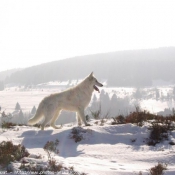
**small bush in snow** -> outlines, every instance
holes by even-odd
[[[12,126],[16,126],[17,125],[11,122],[7,122],[3,121],[1,125],[2,127],[2,129],[8,129],[14,127]]]
[[[156,164],[156,166],[151,168],[149,171],[150,172],[149,175],[162,175],[165,173],[162,171],[167,170],[167,164],[160,163],[159,162],[157,166]]]
[[[51,152],[53,152],[57,154],[59,153],[59,149],[58,151],[57,147],[59,143],[59,140],[57,139],[56,138],[55,142],[51,141],[48,141],[45,145],[43,149],[44,149],[44,152],[45,150],[48,156],[48,159],[50,162],[51,158]]]
[[[74,129],[73,127],[70,135],[70,138],[75,140],[76,143],[81,141],[83,138],[82,132],[80,128],[82,127],[74,127]]]
[[[42,165],[44,164],[30,163],[25,163],[27,162],[20,164],[22,165],[18,168],[23,171],[34,172],[30,174],[44,174],[45,171],[46,173],[47,174],[62,174],[62,172],[65,172],[65,174],[74,175],[88,175],[84,173],[80,173],[74,170],[74,167],[68,167],[70,168],[65,167],[61,164],[60,164],[53,158],[49,161],[48,166]]]
[[[166,125],[161,125],[158,123],[152,123],[152,125],[149,129],[151,130],[150,133],[148,144],[148,145],[153,146],[154,146],[158,143],[159,143],[164,140],[167,139],[168,139],[168,132],[165,126]]]
[[[122,115],[120,115],[116,117],[112,117],[114,121],[111,123],[112,125],[121,124],[125,124],[125,117]]]
[[[107,119],[105,120],[104,118],[100,120],[100,126],[103,126],[106,121],[107,123]]]
[[[1,116],[1,122],[0,120],[1,124],[2,129],[3,128],[8,128],[8,126],[6,127],[6,123],[11,123],[9,121],[12,117],[12,115],[10,114],[6,114],[4,110],[1,114],[0,112]]]
[[[18,168],[22,171],[34,172],[36,174],[37,173],[38,174],[42,174],[44,173],[42,172],[47,170],[41,165],[35,164],[21,163],[21,166]]]
[[[95,119],[97,120],[100,119],[101,115],[101,104],[100,104],[98,109],[95,111],[90,110],[91,116]]]
[[[81,127],[75,127],[73,128],[72,129],[71,134],[69,136],[70,138],[75,140],[76,143],[79,142],[84,139],[83,134],[86,133],[90,131],[90,129],[85,129]]]
[[[24,146],[20,144],[18,145],[12,145],[14,144],[10,141],[4,141],[0,143],[0,163],[1,165],[6,166],[11,162],[17,160],[15,161],[19,161],[19,160],[24,157],[28,157],[29,155],[28,151],[26,150]]]
[[[59,149],[58,151],[57,147],[59,143],[59,140],[57,139],[56,138],[55,142],[51,141],[48,141],[45,145],[43,149],[47,152],[48,158],[48,170],[50,171],[57,172],[61,171],[62,167],[63,168],[62,164],[58,164],[56,160],[52,157],[51,156],[51,152],[55,152],[53,153],[57,154],[59,153]]]
[[[70,166],[68,170],[71,175],[88,175],[85,173],[79,173],[75,171],[73,165],[71,168]]]
[[[63,168],[62,164],[57,164],[57,161],[53,158],[52,157],[49,161],[49,170],[51,171],[58,172],[62,170]]]
[[[100,119],[101,111],[102,110],[99,110],[95,111],[91,111],[91,114],[93,118],[97,120]]]
[[[21,163],[21,166],[19,168],[20,170],[25,171],[35,172],[35,174],[43,174],[44,170],[45,172],[49,171],[54,173],[51,174],[56,174],[53,172],[59,172],[63,169],[66,169],[61,165],[63,164],[58,164],[56,160],[52,157],[51,158],[48,162],[48,166],[46,167],[45,165],[38,163],[30,162],[30,163],[25,161],[24,159]],[[47,172],[46,174],[48,174]]]
[[[149,139],[148,141],[148,145],[153,146],[154,146],[158,143],[159,143],[164,140],[168,140],[168,135],[170,130],[169,126],[165,124],[161,124],[156,122],[152,122],[152,124],[149,129],[151,130],[150,133]]]
[[[81,174],[75,171],[74,170],[74,169],[70,167],[71,168],[67,168],[63,166],[63,165],[59,163],[52,157],[51,156],[51,152],[53,152],[57,154],[60,152],[58,151],[57,147],[59,143],[58,139],[56,139],[54,143],[53,141],[48,141],[45,145],[43,149],[47,152],[48,156],[48,166],[46,170],[45,168],[45,171],[49,171],[48,170],[52,172],[60,172],[62,170],[69,172],[71,174],[80,175],[78,174],[82,175],[86,175],[85,174]]]
[[[140,111],[136,110],[135,112],[131,112],[127,117],[126,115],[125,122],[128,123],[132,123],[137,125],[138,126],[143,126],[143,125],[145,121],[154,119],[155,115],[154,114],[150,114],[150,113],[144,110],[145,111]]]

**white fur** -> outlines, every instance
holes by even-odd
[[[91,99],[92,94],[94,90],[94,85],[100,86],[104,86],[100,83],[99,83],[93,75],[93,73],[92,73],[80,83],[74,87],[59,93],[52,94],[49,96],[44,98],[40,103],[36,112],[35,116],[28,121],[28,125],[33,125],[40,121],[44,116],[45,118],[44,122],[41,125],[41,129],[44,130],[44,127],[49,123],[53,128],[57,129],[60,127],[55,126],[55,122],[60,114],[61,110],[65,110],[72,111],[76,112],[78,120],[78,124],[80,125],[82,120],[86,126],[89,125],[86,121],[84,113],[85,108],[87,107]]]

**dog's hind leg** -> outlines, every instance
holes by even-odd
[[[57,110],[57,111],[54,115],[51,121],[51,126],[56,129],[60,129],[62,127],[57,127],[55,124],[55,122],[59,116],[61,110]]]
[[[86,126],[90,126],[91,125],[87,123],[86,120],[84,113],[84,109],[79,109],[77,112],[79,116]]]
[[[44,128],[50,121],[53,117],[54,115],[54,107],[51,103],[47,108],[46,110],[45,108],[45,114],[44,112],[45,119],[41,125],[41,130],[44,130]]]
[[[51,116],[47,116],[49,115],[45,116],[45,119],[41,125],[41,130],[44,130],[44,127],[48,124],[51,119]],[[49,118],[48,119],[48,117],[49,117]]]

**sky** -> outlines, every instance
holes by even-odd
[[[0,72],[8,69],[18,68],[22,68],[71,57],[98,53],[102,53],[114,51],[127,50],[143,49],[163,47],[175,46],[175,0],[51,0],[0,0]]]

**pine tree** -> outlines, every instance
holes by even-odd
[[[24,115],[21,109],[20,108],[19,117],[21,120],[24,116]]]
[[[18,102],[17,102],[15,107],[15,111],[16,109],[17,111],[21,109],[21,108]]]
[[[31,115],[32,113],[34,115],[36,112],[36,107],[34,105],[31,111]]]
[[[94,93],[93,100],[91,101],[96,102],[97,102],[97,98],[95,94]]]
[[[135,93],[132,95],[137,99],[141,99],[142,97],[142,93],[140,88],[137,88]]]

